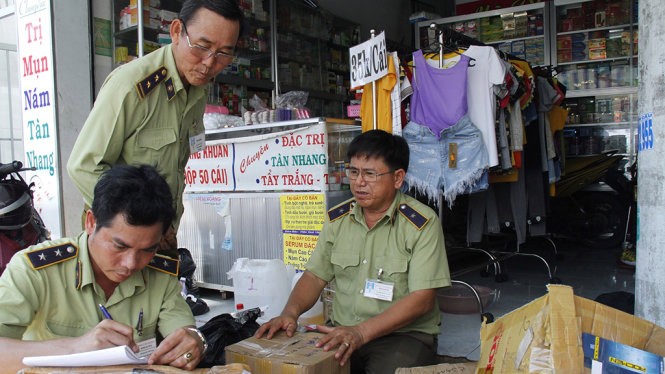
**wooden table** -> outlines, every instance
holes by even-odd
[[[182,374],[186,373],[201,374],[240,374],[251,373],[250,368],[243,364],[234,363],[232,364],[203,369],[196,369],[192,371],[188,371],[169,366],[153,365],[125,365],[97,367],[31,367],[20,370],[17,374],[43,374],[48,373],[55,374],[66,373],[70,374],[75,373],[133,374]]]

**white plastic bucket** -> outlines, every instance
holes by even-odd
[[[323,303],[320,298],[319,298],[315,304],[307,311],[302,314],[299,319],[299,324],[323,324],[324,320],[323,313]],[[293,289],[298,281],[302,276],[304,272],[297,272],[293,278],[292,284],[291,288]]]
[[[282,260],[274,259],[270,260],[260,259],[237,258],[231,270],[227,274],[229,279],[233,279],[234,299],[236,304],[243,304],[244,309],[257,307],[266,308],[262,319],[268,320],[280,314],[288,299],[290,293],[294,269],[290,266],[286,266]]]

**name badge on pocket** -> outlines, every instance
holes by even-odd
[[[205,149],[205,132],[203,132],[192,136],[191,135],[189,139],[190,147],[190,153],[194,154],[195,153],[202,151]]]
[[[362,294],[366,297],[388,301],[392,301],[393,295],[394,283],[389,282],[385,282],[377,279],[366,279],[364,294]]]

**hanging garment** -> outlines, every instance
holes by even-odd
[[[383,130],[392,134],[393,123],[392,125],[391,100],[391,94],[397,82],[397,74],[392,60],[392,56],[388,55],[388,74],[375,82],[377,97],[376,103],[377,123],[377,129]],[[373,129],[373,104],[372,83],[368,83],[363,88],[363,93],[361,101],[362,133]]]
[[[468,110],[469,117],[476,127],[481,131],[488,154],[490,167],[498,165],[498,156],[495,132],[495,121],[496,103],[493,86],[504,83],[506,73],[504,64],[493,47],[471,45],[463,54],[475,59],[474,66],[468,68],[467,94]]]
[[[452,206],[457,195],[471,191],[487,188],[487,180],[482,178],[488,167],[488,156],[482,141],[482,135],[467,116],[463,116],[455,125],[441,131],[440,138],[436,137],[430,128],[411,121],[403,130],[403,136],[409,145],[410,153],[410,158],[408,171],[405,177],[407,188],[415,188],[417,192],[422,193],[439,206],[442,189],[447,205]]]
[[[401,136],[402,132],[401,110],[400,85],[399,78],[396,74],[397,80],[391,92],[391,98],[392,130],[392,134]],[[400,63],[399,58],[397,52],[391,52],[388,60],[390,64],[390,57],[392,57],[393,67],[397,75],[400,70]]]
[[[469,57],[461,55],[455,65],[447,69],[440,69],[428,65],[420,49],[413,53],[415,71],[412,84],[414,91],[411,99],[410,120],[429,128],[438,139],[441,135],[442,131],[456,124],[467,112],[467,73]]]

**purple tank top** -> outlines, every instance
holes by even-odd
[[[441,132],[455,124],[462,117],[467,113],[467,72],[469,57],[461,54],[459,61],[453,67],[446,69],[441,69],[430,66],[426,61],[421,50],[413,52],[413,57],[415,69],[413,83],[413,94],[411,98],[410,119],[415,122],[431,129],[436,136],[440,137]]]

